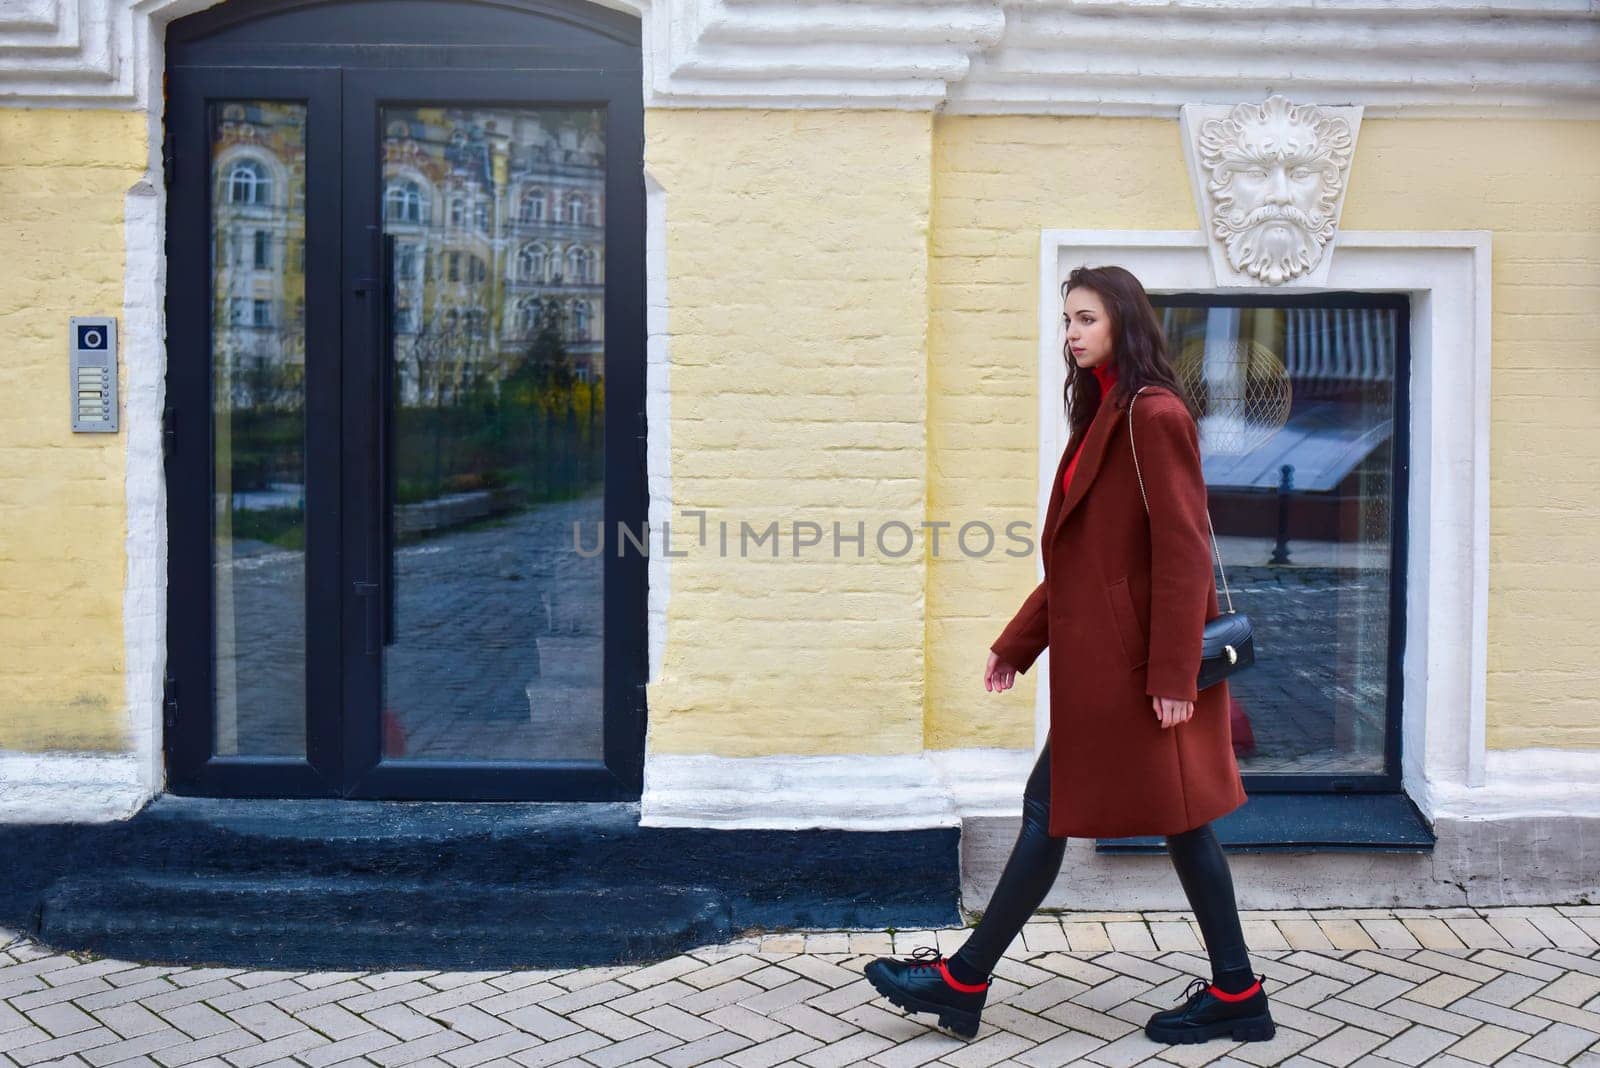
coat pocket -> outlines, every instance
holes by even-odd
[[[1130,668],[1137,668],[1146,664],[1148,660],[1147,638],[1139,624],[1127,578],[1121,578],[1106,588],[1116,632],[1121,642],[1125,656]]]

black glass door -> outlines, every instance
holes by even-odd
[[[503,10],[481,32],[503,43],[451,50],[408,45],[339,48],[339,35],[358,32],[331,7],[197,25],[169,69],[169,531],[172,540],[167,717],[168,784],[176,791],[226,795],[468,799],[636,798],[642,775],[645,561],[637,554],[579,552],[622,523],[643,530],[643,202],[636,49],[613,67],[553,62],[546,45],[507,55]],[[429,19],[468,18],[481,7],[406,5],[360,25],[429,40]],[[335,64],[317,68],[259,65],[297,38]]]

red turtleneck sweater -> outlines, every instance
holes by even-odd
[[[1118,377],[1113,361],[1107,361],[1090,369],[1098,381],[1101,389],[1102,404]],[[1069,462],[1063,477],[1063,493],[1070,487],[1073,475],[1082,451],[1083,443],[1081,439]],[[1087,432],[1083,436],[1086,441]]]

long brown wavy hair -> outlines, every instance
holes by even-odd
[[[1142,385],[1164,386],[1182,399],[1191,416],[1198,421],[1201,411],[1179,381],[1168,354],[1165,335],[1144,287],[1132,273],[1120,266],[1075,267],[1061,287],[1062,307],[1069,292],[1081,286],[1098,294],[1109,317],[1117,378],[1108,400],[1125,410],[1129,399]],[[1069,441],[1078,442],[1102,403],[1099,381],[1090,370],[1077,367],[1065,342],[1062,349],[1067,372],[1062,401],[1068,417]]]

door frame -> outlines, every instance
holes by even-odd
[[[339,669],[339,561],[324,548],[337,546],[342,490],[338,465],[306,464],[306,498],[326,507],[306,510],[305,647],[308,720],[305,757],[217,756],[214,718],[216,609],[212,567],[214,426],[212,420],[212,184],[210,170],[210,100],[242,99],[296,102],[306,105],[306,218],[339,216],[339,173],[313,162],[340,158],[340,71],[328,68],[272,69],[189,68],[169,71],[166,121],[168,176],[166,323],[168,359],[163,429],[168,531],[168,645],[163,698],[168,787],[171,792],[245,797],[332,796],[342,758],[339,733],[311,707],[330,693]],[[306,329],[306,450],[338,448],[338,329]],[[338,273],[340,234],[306,226],[306,323],[338,324],[341,314]]]
[[[236,39],[247,23],[305,5],[236,0],[174,23],[169,33],[167,128],[168,371],[163,430],[169,540],[168,655],[163,704],[168,787],[173,793],[247,797],[331,797],[456,800],[634,800],[642,793],[645,725],[647,555],[613,550],[618,524],[647,532],[643,123],[637,21],[630,46],[615,12],[592,10],[597,30],[617,43],[574,54],[541,47],[374,45],[317,48],[315,67],[286,65],[292,45],[257,46]],[[367,601],[354,593],[354,583],[373,581],[379,424],[370,388],[384,331],[370,307],[386,305],[373,229],[381,230],[381,105],[604,106],[607,138],[604,337],[606,357],[603,759],[518,762],[408,760],[381,764],[381,656],[366,652]],[[293,100],[306,102],[306,384],[307,455],[337,455],[338,462],[307,464],[306,562],[307,750],[305,757],[215,756],[211,515],[213,439],[210,411],[212,286],[209,100]],[[360,108],[370,108],[370,151],[348,152]],[[330,21],[348,18],[344,5],[324,5]],[[535,19],[551,5],[496,5],[520,7]],[[315,224],[314,217],[341,219],[339,227]]]
[[[370,442],[363,454],[345,454],[345,484],[370,490],[346,494],[343,589],[353,592],[344,602],[343,704],[347,708],[377,707],[382,694],[382,642],[367,639],[370,627],[381,630],[390,605],[388,556],[381,527],[389,513],[381,498],[385,429],[369,397],[372,384],[386,381],[385,331],[371,323],[390,321],[383,300],[361,307],[363,286],[375,296],[387,290],[388,267],[380,255],[382,108],[387,106],[604,107],[606,111],[605,309],[606,393],[605,562],[603,764],[574,760],[519,762],[408,760],[384,764],[379,733],[347,716],[343,748],[348,796],[363,798],[469,797],[476,800],[530,799],[529,777],[540,780],[537,798],[596,799],[638,798],[642,785],[644,612],[636,610],[630,625],[614,626],[644,604],[646,557],[637,553],[615,555],[612,518],[626,519],[631,504],[643,519],[646,491],[643,466],[643,377],[644,335],[644,188],[641,168],[611,164],[612,145],[639,145],[642,162],[642,109],[634,112],[615,103],[637,88],[613,72],[517,69],[383,68],[344,71],[345,148],[364,139],[373,151],[346,152],[343,249],[346,292],[343,422],[346,442]],[[637,399],[637,421],[614,417],[613,391]],[[634,663],[633,686],[613,685],[613,664]],[[631,761],[636,786],[624,793],[615,768]],[[377,587],[377,597],[353,596],[357,582]],[[637,340],[637,359],[628,359],[624,348]],[[638,293],[637,302],[613,298],[619,293]],[[611,463],[614,457],[631,457],[632,463]],[[371,124],[357,129],[357,115]]]

